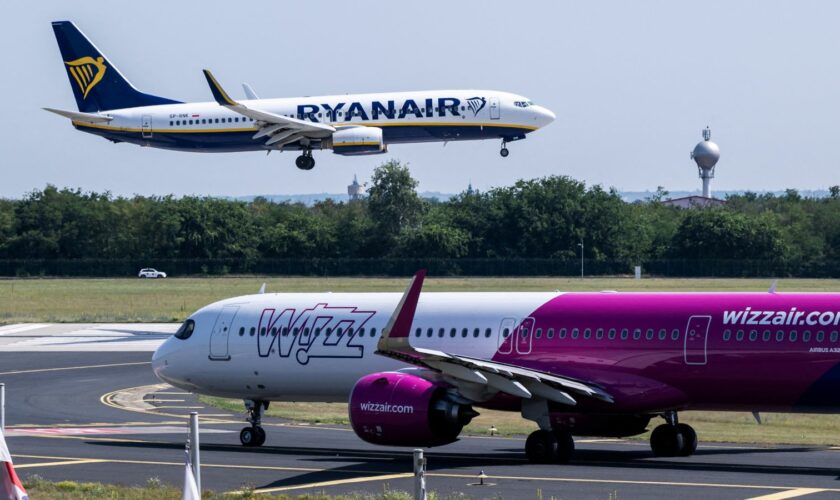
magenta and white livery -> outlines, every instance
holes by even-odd
[[[251,425],[241,431],[241,442],[256,447],[266,440],[259,419],[270,401],[350,401],[350,418],[354,431],[367,442],[401,446],[436,446],[453,442],[481,407],[519,412],[540,426],[525,443],[528,458],[539,463],[568,461],[574,449],[572,435],[627,436],[644,432],[652,416],[666,419],[651,435],[652,452],[661,456],[691,455],[697,446],[695,430],[677,419],[678,410],[840,412],[840,294],[755,293],[420,293],[424,276],[421,271],[403,295],[387,293],[261,294],[223,300],[199,310],[153,355],[153,367],[157,377],[190,392],[245,399]]]

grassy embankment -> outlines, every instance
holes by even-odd
[[[407,278],[248,277],[172,278],[163,280],[115,279],[0,279],[0,324],[26,322],[179,322],[199,308],[214,301],[234,296],[255,293],[264,281],[269,292],[376,292],[381,291],[402,292],[407,283]],[[428,278],[424,290],[429,291],[541,291],[550,290],[693,291],[762,291],[769,287],[771,279],[644,279],[638,281],[627,277],[608,278],[517,277],[513,278],[459,278]],[[783,291],[840,291],[840,280],[787,279],[781,281],[779,289]]]
[[[114,279],[20,279],[0,280],[0,324],[23,322],[128,322],[181,321],[193,311],[213,301],[237,295],[254,293],[264,281],[269,292],[362,291],[403,291],[407,278],[248,277],[172,278],[164,280]],[[771,279],[666,279],[596,278],[519,277],[515,278],[428,278],[424,289],[428,291],[529,291],[552,290],[694,291],[763,291],[769,287]],[[840,417],[811,415],[767,414],[763,425],[757,425],[748,413],[686,412],[681,419],[695,426],[704,440],[753,443],[840,444]],[[270,411],[272,415],[308,423],[347,423],[346,405],[298,404],[275,404]],[[525,435],[534,427],[516,414],[484,411],[466,430],[472,434],[484,435],[493,424],[502,435]],[[840,280],[783,279],[778,286],[781,291],[840,291]],[[240,412],[241,402],[213,400],[216,405]]]

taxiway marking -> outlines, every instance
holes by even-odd
[[[77,460],[67,460],[63,461],[49,462],[26,464],[21,464],[15,465],[15,469],[58,466],[69,465],[87,464],[94,463],[100,463],[106,461],[102,459],[79,459]]]
[[[33,373],[46,372],[87,369],[113,367],[140,365],[148,365],[152,362],[132,362],[128,363],[105,364],[97,365],[76,366],[68,367],[49,368],[41,369],[35,369],[0,372],[0,375],[9,375]]]
[[[747,500],[781,500],[803,496],[832,490],[817,488],[797,488],[794,489],[757,497],[753,497]]]
[[[352,484],[374,481],[380,481],[409,478],[413,477],[414,473],[396,473],[394,474],[379,475],[358,477],[341,480],[326,481],[290,486],[256,489],[255,488],[254,493],[262,494],[279,492],[303,489],[316,488]],[[229,492],[234,494],[242,492]]]
[[[16,325],[11,325],[4,327],[0,327],[0,336],[18,333],[44,328],[50,326],[50,324],[18,324]]]

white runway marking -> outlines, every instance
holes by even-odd
[[[126,323],[96,324],[39,324],[11,324],[0,329],[0,352],[152,352],[180,326],[175,323],[135,324]]]

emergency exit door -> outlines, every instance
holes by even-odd
[[[707,362],[707,347],[708,333],[711,321],[711,316],[691,316],[688,321],[686,328],[684,344],[684,360],[687,365],[705,365]]]

